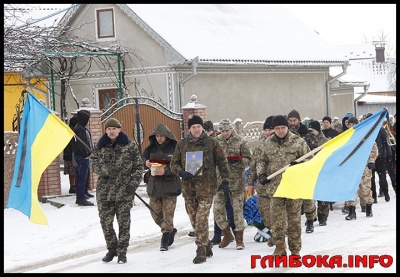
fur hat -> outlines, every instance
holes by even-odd
[[[329,123],[332,123],[332,121],[331,117],[327,116],[324,116],[326,117],[323,117],[322,122],[326,120],[327,121],[329,121]]]
[[[275,128],[277,126],[284,126],[288,127],[288,122],[285,116],[281,115],[276,115],[278,116],[274,116],[272,120],[272,127]]]
[[[348,124],[352,123],[353,124],[358,124],[359,122],[357,118],[353,116],[348,119]]]
[[[109,127],[113,127],[120,128],[122,127],[120,123],[117,119],[113,118],[109,118],[106,122],[105,127],[106,130]]]
[[[293,110],[290,112],[289,113],[287,118],[294,118],[292,117],[297,118],[300,122],[301,120],[300,115],[298,111],[294,110]]]
[[[221,120],[219,124],[219,131],[230,130],[234,129],[233,128],[233,126],[230,120],[226,118],[225,118]]]
[[[212,121],[205,121],[204,124],[204,129],[207,131],[214,131],[214,127]]]
[[[190,117],[189,118],[188,123],[188,127],[189,129],[192,125],[196,124],[200,124],[203,128],[204,127],[202,118],[200,116],[194,115]]]
[[[309,124],[309,128],[311,128],[317,131],[318,131],[319,134],[321,131],[321,126],[319,122],[317,121],[311,121]]]
[[[263,126],[263,130],[269,129],[273,129],[272,124],[273,116],[268,116],[270,117],[267,117],[265,121]]]

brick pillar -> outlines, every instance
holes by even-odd
[[[52,196],[61,195],[61,189],[60,166],[60,158],[58,155],[53,162],[49,165],[43,173],[41,177],[38,189],[38,198],[40,199],[44,196]]]
[[[102,112],[101,110],[91,107],[88,98],[84,98],[82,101],[82,107],[72,112],[71,113],[71,114],[76,115],[79,110],[85,110],[89,111],[90,115],[91,115],[88,123],[86,127],[90,130],[91,134],[92,142],[93,146],[97,143],[100,138],[104,133],[104,131],[102,128],[101,116]],[[89,179],[89,189],[92,190],[96,188],[97,181],[98,177],[98,175],[94,173],[90,166],[90,172],[88,177]]]
[[[18,132],[4,132],[4,188],[4,210],[6,207],[6,203],[7,205],[9,193],[12,181],[13,174],[16,154],[16,150],[18,145]]]
[[[192,95],[191,98],[190,102],[181,108],[182,109],[184,128],[184,137],[186,137],[189,132],[188,126],[187,124],[189,117],[189,116],[196,115],[200,116],[203,120],[204,121],[206,120],[205,113],[206,106],[203,105],[198,103],[196,95]]]

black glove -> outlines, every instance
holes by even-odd
[[[264,185],[270,182],[271,181],[267,179],[267,175],[265,174],[261,174],[258,179],[259,183],[263,185]]]
[[[228,159],[228,163],[231,164],[235,164],[240,163],[240,160],[234,160]]]
[[[368,169],[372,170],[373,169],[375,168],[375,163],[368,163],[367,165]]]
[[[184,170],[182,170],[179,172],[179,176],[184,180],[190,179],[194,177],[193,174],[190,173]]]
[[[289,164],[292,166],[298,164],[299,164],[299,162],[293,161]]]
[[[225,199],[229,199],[230,198],[230,194],[229,183],[228,181],[223,181],[220,185],[218,189],[218,191],[223,190],[225,198]]]

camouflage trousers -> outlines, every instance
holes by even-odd
[[[373,204],[374,200],[372,196],[371,183],[372,171],[366,167],[365,168],[363,174],[358,190],[356,194],[356,198],[358,196],[360,200],[360,204],[361,206],[365,206],[367,204]],[[353,201],[347,201],[346,200],[345,205],[352,206],[356,206],[356,199]]]
[[[330,202],[322,201],[317,201],[318,205],[317,207],[318,221],[326,221],[329,215],[330,207]]]
[[[102,201],[98,200],[97,205],[99,214],[100,222],[103,232],[108,250],[115,253],[120,254],[126,254],[129,245],[131,220],[130,212],[133,205],[133,201]],[[119,229],[118,238],[113,227],[114,219],[116,216]]]
[[[285,243],[285,237],[287,232],[289,250],[292,252],[300,252],[302,246],[301,235],[302,231],[301,226],[301,206],[303,200],[299,199],[290,199],[286,198],[272,197],[270,205],[271,213],[271,225],[272,237],[275,244],[276,245],[283,243]]]
[[[154,221],[161,229],[162,233],[168,232],[172,232],[174,228],[173,222],[176,206],[177,200],[177,196],[170,196],[158,197],[150,196],[149,206],[157,213],[155,215],[154,212],[150,212],[152,217]]]
[[[196,235],[195,244],[198,246],[208,246],[209,240],[209,216],[212,205],[213,198],[211,195],[208,197],[185,197],[185,207],[189,217],[192,226],[194,230]]]
[[[225,229],[229,226],[229,222],[227,218],[226,205],[226,201],[230,201],[232,206],[233,210],[234,223],[236,228],[234,231],[242,231],[245,229],[243,213],[243,209],[244,205],[245,197],[244,191],[236,192],[231,192],[230,196],[230,200],[226,200],[222,190],[217,192],[214,197],[213,214],[214,218],[221,230]]]
[[[268,195],[262,195],[258,194],[257,204],[260,214],[261,217],[266,228],[271,229],[271,224],[270,207],[271,197]]]
[[[303,206],[305,215],[307,220],[311,220],[314,221],[317,217],[316,207],[315,202],[314,200],[306,199],[307,200],[303,200]]]

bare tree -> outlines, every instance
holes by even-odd
[[[90,69],[94,66],[106,72],[106,76],[118,85],[118,79],[117,60],[121,61],[122,90],[125,96],[129,94],[125,80],[125,75],[126,61],[129,60],[133,63],[133,57],[140,61],[133,51],[116,44],[107,46],[103,46],[86,38],[80,38],[72,35],[72,31],[81,28],[82,25],[70,30],[67,26],[60,26],[60,24],[54,24],[48,27],[41,27],[35,23],[39,20],[34,18],[24,19],[31,8],[25,4],[4,4],[4,70],[9,72],[22,71],[28,79],[33,77],[40,81],[44,76],[48,81],[52,75],[60,80],[61,86],[60,98],[61,118],[66,121],[68,117],[65,104],[66,96],[69,90],[78,108],[79,108],[79,102],[74,93],[70,81],[85,78]],[[48,87],[44,84],[48,91],[54,88]],[[29,86],[29,79],[26,84]]]

